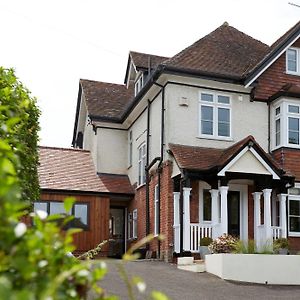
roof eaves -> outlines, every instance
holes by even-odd
[[[72,144],[73,148],[75,145],[76,139],[76,135],[78,124],[79,115],[81,103],[82,87],[80,81],[79,84],[79,88],[78,92],[77,103],[75,117],[75,121],[73,133]]]

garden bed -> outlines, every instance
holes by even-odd
[[[244,282],[266,284],[291,285],[300,285],[300,255],[280,255],[258,254],[227,254],[214,254],[206,255],[206,271],[223,279]]]

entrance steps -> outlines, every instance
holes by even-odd
[[[202,260],[194,260],[194,257],[178,257],[177,260],[177,268],[183,270],[200,273],[206,271],[205,264],[206,263]]]

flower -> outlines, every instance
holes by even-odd
[[[209,250],[213,253],[229,253],[233,251],[237,242],[237,239],[234,237],[230,235],[224,234],[216,239],[208,246]]]
[[[15,236],[19,238],[20,237],[25,234],[26,230],[27,232],[27,228],[26,224],[25,224],[21,222],[17,224],[14,229]]]
[[[137,288],[138,289],[140,293],[144,293],[146,289],[146,285],[145,282],[139,281],[141,282],[139,282],[136,284]]]
[[[85,269],[78,271],[77,274],[79,277],[87,277],[89,275],[89,271]]]
[[[41,268],[42,268],[48,265],[48,261],[46,260],[41,260],[40,262],[39,260],[38,267]]]
[[[38,210],[34,213],[36,213],[36,217],[37,215],[41,220],[45,220],[48,216],[48,213],[42,210]]]

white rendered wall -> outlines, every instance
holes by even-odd
[[[97,144],[97,137],[94,132],[92,126],[86,124],[84,128],[83,137],[83,149],[86,150],[90,150],[95,168],[96,170],[97,168],[98,162],[98,158],[97,151],[98,153]]]
[[[96,137],[97,137],[98,158],[97,163],[97,171],[102,173],[125,174],[127,169],[127,131],[123,130],[110,129],[102,128],[98,128]]]
[[[199,138],[199,94],[202,88],[190,87],[179,85],[168,84],[166,88],[167,139],[167,143],[172,143],[189,145],[207,147],[224,148],[228,147],[249,135],[253,135],[259,144],[267,151],[268,145],[267,141],[268,133],[268,109],[267,104],[258,102],[250,102],[249,95],[227,92],[231,97],[231,116],[232,140],[228,141]],[[235,88],[236,90],[246,92],[246,90],[239,86],[226,85],[216,82],[210,81],[210,82],[202,80],[198,84],[205,86],[211,85],[217,88]],[[187,99],[188,106],[179,106],[182,97]],[[210,90],[204,90],[208,92]]]

